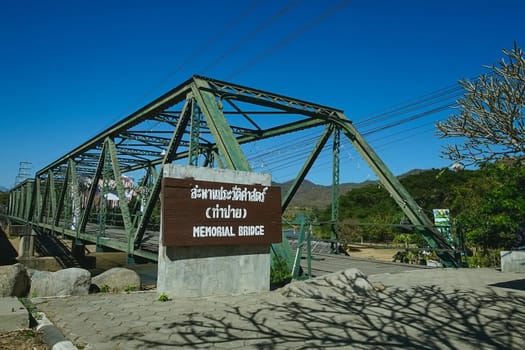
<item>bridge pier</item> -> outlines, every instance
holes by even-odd
[[[34,255],[34,236],[32,235],[25,235],[27,236],[22,236],[20,237],[19,246],[19,258],[26,258],[33,257]]]
[[[34,256],[34,237],[36,234],[30,225],[8,225],[8,231],[10,236],[17,236],[20,238],[19,245],[18,254],[18,258],[29,258]]]
[[[72,253],[74,257],[80,260],[84,259],[85,257],[85,245],[82,241],[74,239],[72,245]]]
[[[96,268],[96,256],[86,256],[86,251],[85,242],[77,239],[73,239],[71,250],[73,256],[82,267],[87,268]]]

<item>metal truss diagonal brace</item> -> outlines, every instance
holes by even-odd
[[[316,144],[313,149],[292,185],[284,197],[282,203],[282,212],[283,214],[290,203],[315,161],[321,152],[330,136],[333,130],[333,126],[330,124],[325,130],[323,134],[320,138]]]
[[[52,218],[54,218],[56,214],[57,210],[57,206],[56,189],[54,176],[53,172],[49,169],[48,174],[49,194],[51,211],[51,215],[47,214]]]
[[[196,80],[192,87],[193,94],[200,108],[204,115],[205,119],[218,147],[220,153],[228,167],[233,170],[237,170],[250,171],[251,169],[249,164],[224,115],[218,105],[213,94],[207,91],[211,88],[206,81]]]
[[[128,239],[128,254],[132,253],[133,249],[132,238],[133,233],[132,226],[132,222],[129,207],[126,199],[124,186],[122,182],[122,178],[118,159],[117,150],[114,142],[110,138],[106,139],[107,152],[109,153],[115,181],[119,200],[119,205],[121,212],[124,224],[125,229]]]
[[[61,188],[58,200],[57,210],[56,210],[53,222],[54,227],[55,226],[59,226],[61,216],[64,210],[66,194],[67,193],[68,185],[71,175],[70,176],[70,171],[66,171],[65,177],[64,177]]]
[[[33,201],[32,199],[32,204],[34,208],[33,211],[34,211],[31,216],[32,220],[39,222],[41,221],[41,213],[43,213],[43,211],[42,206],[45,200],[45,195],[43,199],[41,188],[41,180],[40,178],[36,178],[34,184],[34,193],[35,193]]]
[[[161,188],[162,172],[162,168],[155,177],[155,180],[147,200],[144,211],[136,231],[134,239],[134,246],[136,247],[140,246],[143,237],[149,220],[159,196]],[[166,164],[170,163],[173,159],[175,154],[184,134],[190,119],[191,115],[190,111],[191,105],[187,99],[186,101],[176,127],[162,163],[162,167]]]
[[[88,218],[92,208],[95,196],[97,191],[99,180],[101,177],[105,162],[106,162],[106,153],[107,147],[105,142],[102,147],[96,169],[95,174],[92,180],[92,184],[89,193],[88,199],[85,210],[84,214],[83,214],[80,226],[83,233],[87,225]],[[103,200],[104,197],[102,196],[101,200]]]
[[[332,223],[331,228],[331,237],[332,253],[339,253],[339,207],[339,195],[340,173],[340,131],[338,128],[334,131],[332,152],[333,152],[332,186],[331,201],[331,219]]]
[[[421,209],[395,176],[389,170],[380,158],[368,144],[361,135],[344,114],[339,113],[338,116],[340,128],[353,145],[356,150],[367,163],[379,179],[382,184],[391,195],[411,222],[415,225],[427,231],[424,236],[432,248],[442,252],[440,256],[446,265],[454,266],[458,266],[458,261],[451,252],[454,249],[435,232],[432,222]]]
[[[79,236],[80,230],[79,224],[81,209],[80,207],[81,203],[80,198],[79,181],[76,169],[76,165],[73,159],[70,158],[68,162],[68,166],[71,177],[71,190],[73,207],[72,208],[72,224],[76,233],[76,238],[80,237]]]

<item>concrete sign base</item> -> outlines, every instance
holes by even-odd
[[[161,236],[159,248],[157,290],[159,294],[165,293],[170,297],[196,297],[236,295],[268,291],[270,284],[270,245],[190,246],[167,246],[163,245]],[[266,186],[271,186],[271,176],[266,174],[187,166],[172,165],[165,166],[163,176],[182,179],[187,178],[204,181],[212,181],[242,185],[260,184]]]
[[[500,251],[501,259],[501,272],[525,272],[525,250],[517,250],[513,251]]]

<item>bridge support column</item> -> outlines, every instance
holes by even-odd
[[[34,255],[34,235],[30,235],[21,236],[20,238],[19,247],[19,258],[26,258],[33,257]]]
[[[96,267],[96,257],[92,255],[86,256],[86,250],[85,243],[82,241],[77,239],[73,239],[72,246],[72,255],[83,268],[90,269]]]
[[[83,260],[85,257],[85,245],[82,241],[74,239],[72,245],[72,253],[74,257],[80,260]]]
[[[34,256],[34,237],[36,234],[30,225],[8,225],[8,231],[10,236],[16,236],[20,237],[18,253],[18,258],[29,258]]]

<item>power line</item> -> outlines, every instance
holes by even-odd
[[[340,10],[350,2],[350,0],[342,0],[334,6],[330,8],[316,17],[287,36],[282,40],[278,42],[274,45],[239,68],[230,74],[227,78],[228,80],[236,76],[237,76],[266,58],[276,51],[283,47],[301,35],[308,30],[312,28]]]
[[[308,147],[318,140],[319,135],[318,131],[314,131],[295,138],[293,143],[288,142],[279,144],[283,146],[276,147],[272,146],[263,150],[258,150],[256,154],[248,157],[249,162],[261,162],[266,164],[266,166],[277,166],[283,163],[290,165],[289,160],[295,158],[301,158],[312,152]],[[447,108],[447,106],[440,106],[440,107],[405,118],[386,125],[381,126],[375,129],[368,131],[365,135],[372,135],[380,132],[412,121],[430,115]],[[397,136],[403,132],[403,131],[399,132],[393,133],[387,137]],[[405,129],[404,131],[411,131],[415,128]]]
[[[450,86],[431,93],[419,98],[410,100],[405,104],[397,106],[379,114],[371,117],[357,124],[369,126],[377,125],[377,126],[362,133],[365,136],[375,135],[387,130],[404,125],[419,119],[422,119],[453,107],[453,103],[451,102],[434,107],[406,117],[399,120],[394,120],[397,116],[405,114],[408,111],[413,111],[420,110],[424,107],[430,107],[439,103],[448,101],[457,96],[460,89],[454,86]],[[318,139],[318,132],[314,135],[303,136],[297,140],[295,144],[286,143],[286,146],[276,147],[269,148],[265,153],[260,153],[251,160],[256,159],[268,169],[275,173],[276,171],[282,172],[283,167],[290,169],[303,163],[310,150],[302,145],[307,145],[314,142]],[[414,130],[423,127],[428,126],[429,122],[417,127],[413,127],[392,133],[385,137],[388,138],[399,136],[408,132],[412,132],[412,134],[380,145],[375,149],[394,143],[414,137],[418,135],[413,133]],[[331,163],[331,153],[325,151],[330,147],[326,147],[319,156],[310,174],[312,174],[315,167],[320,168]],[[291,146],[296,144],[299,148]]]
[[[387,146],[393,144],[398,144],[410,139],[421,135],[421,132],[417,132],[415,133],[410,134],[406,135],[403,135],[403,137],[397,138],[388,142],[383,143],[376,146],[374,150],[379,151],[383,149]],[[421,131],[424,132],[428,132],[432,130],[434,128],[428,128]],[[388,137],[394,136],[398,136],[400,134],[392,134]],[[426,125],[421,125],[424,126],[428,126]],[[408,128],[407,131],[409,130]],[[414,129],[409,129],[412,130]]]
[[[425,128],[423,132],[427,131],[431,131],[434,127],[434,121],[430,122],[424,123],[414,127],[411,127],[398,131],[385,135],[374,134],[375,138],[371,138],[367,141],[372,144],[372,143],[376,144],[380,142],[384,142],[385,140],[390,139],[403,135],[403,137],[405,137],[404,135],[408,132],[413,132],[419,129],[421,134],[421,129]],[[380,147],[384,144],[382,144],[378,147]],[[389,140],[388,144],[391,143]]]
[[[194,60],[200,56],[210,47],[216,43],[219,39],[223,37],[240,22],[256,9],[264,1],[260,0],[254,0],[246,6],[240,13],[229,21],[227,23],[222,30],[216,31],[218,32],[213,31],[214,35],[212,35],[199,46],[182,62],[174,69],[170,71],[154,85],[135,100],[133,104],[128,105],[128,107],[120,113],[118,115],[122,116],[128,110],[145,99],[164,84],[172,78],[183,68],[194,61]],[[122,117],[117,117],[110,125],[118,120]]]
[[[425,117],[450,108],[453,105],[448,104],[442,105],[434,108],[430,110],[424,111],[420,113],[415,114],[385,125],[377,127],[376,128],[363,133],[362,132],[363,136],[367,136],[378,132],[383,131],[402,124]]]
[[[449,101],[445,106],[451,108],[455,103],[455,99],[460,96],[461,87],[447,87],[414,99],[408,100],[406,103],[400,104],[390,108],[386,111],[371,116],[363,120],[358,121],[353,124],[357,127],[362,130],[373,125],[393,119],[396,117],[405,115],[410,112],[421,110],[436,104]],[[427,113],[422,116],[428,115],[433,113]]]
[[[378,135],[385,131],[423,119],[454,107],[457,98],[461,95],[462,87],[458,85],[450,85],[430,93],[390,108],[385,111],[355,123],[356,127],[367,129],[361,134],[365,136]],[[303,164],[310,151],[307,147],[297,149],[292,147],[281,146],[277,148],[279,157],[275,156],[267,159],[264,156],[258,159],[274,174],[278,173],[283,176],[287,174],[296,174],[290,170]],[[405,128],[381,137],[381,141],[390,138],[396,138],[388,142],[383,142],[373,148],[377,150],[392,144],[402,142],[422,134],[421,131],[415,131],[426,127],[425,132],[432,130],[428,126],[434,124],[435,120],[413,127]],[[327,145],[321,152],[309,173],[310,176],[316,172],[325,171],[325,166],[331,164],[332,158],[331,149]],[[302,137],[297,141],[297,145],[305,145],[318,139],[319,133],[314,136]],[[351,142],[344,138],[341,145]],[[419,112],[407,116],[406,113]],[[272,154],[270,149],[265,155]],[[400,116],[405,116],[404,118],[395,120]]]
[[[460,96],[461,86],[444,90],[441,89],[434,93],[426,95],[410,102],[394,108],[392,108],[387,111],[355,123],[356,127],[363,128],[375,123],[383,121],[384,117],[390,119],[394,117],[399,116],[434,105],[434,104],[449,101],[451,106],[455,101],[455,99]],[[454,100],[454,102],[450,100]]]
[[[400,116],[432,106],[438,103],[442,103],[458,96],[461,89],[458,85],[451,85],[424,96],[415,100],[411,100],[399,107],[394,107],[384,112],[356,123],[359,128],[364,128],[390,121],[390,122],[366,131],[364,135],[368,136],[420,119],[451,107],[452,103],[439,106],[396,121],[392,121],[395,117]],[[295,144],[286,143],[287,147],[271,148],[248,159],[252,162],[259,162],[266,167],[277,167],[284,166],[289,167],[299,162],[310,152],[304,146],[316,141],[317,136],[301,137]],[[232,77],[240,73],[264,59],[334,13],[347,4],[349,0],[340,2],[317,17],[300,27],[237,70],[229,76]],[[204,72],[215,66],[248,42],[252,38],[272,24],[279,18],[296,6],[302,1],[292,1],[245,36],[239,40],[221,55],[207,65],[204,69]],[[399,135],[406,130],[391,134],[391,136]]]
[[[304,0],[292,0],[277,12],[246,35],[241,38],[222,54],[207,65],[202,71],[204,73],[208,71],[222,61],[233,54],[233,53],[246,44],[254,37],[272,24],[289,11],[301,3]]]
[[[201,55],[210,47],[223,37],[249,14],[254,11],[257,6],[262,3],[262,0],[254,0],[242,11],[225,25],[222,30],[218,31],[199,46],[181,63],[173,70],[167,73],[167,75],[161,80],[152,88],[140,98],[143,99],[146,97],[174,76],[184,67],[191,63],[197,58]]]

